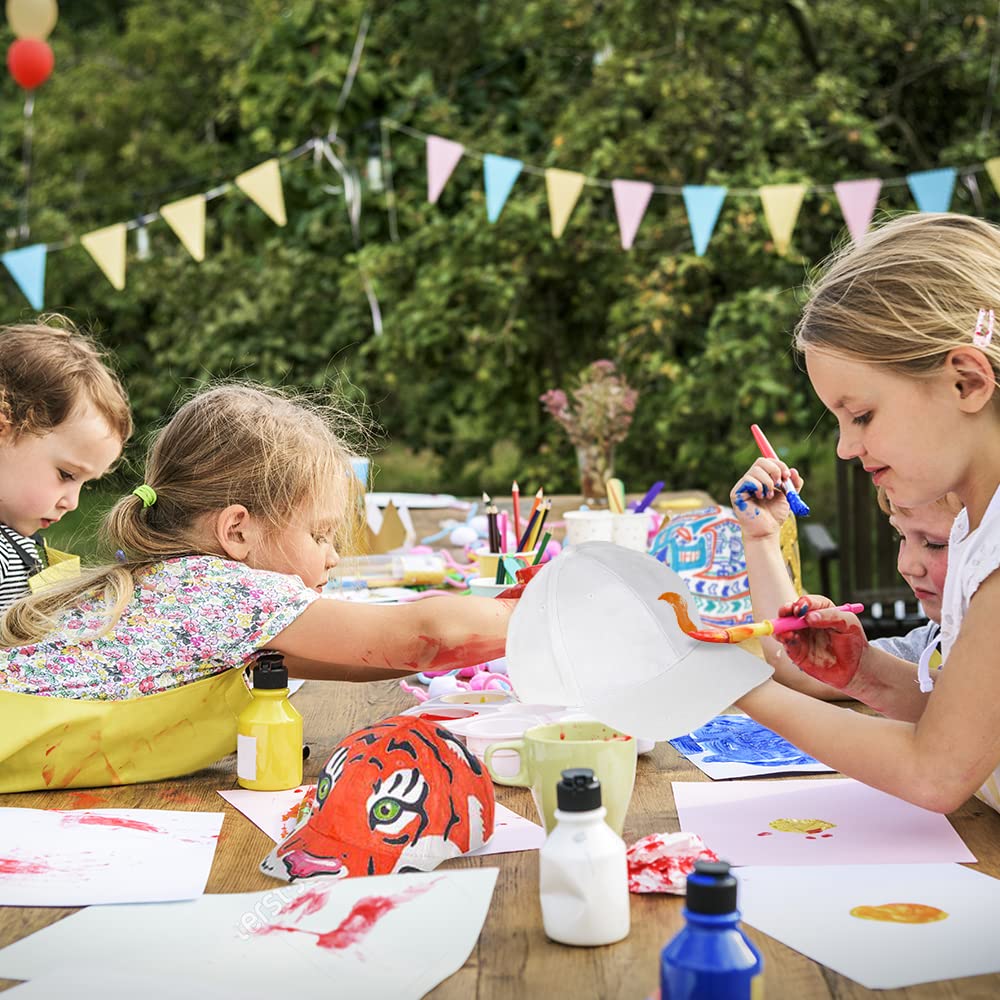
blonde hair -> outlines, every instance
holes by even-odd
[[[888,497],[885,487],[879,486],[877,490],[877,501],[880,508],[888,517],[897,512],[910,517],[916,508],[907,508],[893,503]],[[964,506],[956,494],[950,492],[925,506],[948,511],[954,516],[958,515]]]
[[[810,297],[795,331],[795,345],[799,350],[810,348],[858,361],[881,365],[898,374],[923,379],[941,368],[949,351],[971,345],[979,309],[994,309],[1000,316],[1000,229],[982,219],[951,213],[917,213],[900,217],[870,232],[859,245],[844,246],[828,260],[809,289]],[[983,349],[996,377],[1000,370],[1000,330],[990,346]]]
[[[0,426],[11,431],[15,439],[24,434],[42,435],[51,431],[65,420],[82,400],[92,403],[124,445],[131,435],[133,427],[128,398],[122,385],[110,367],[106,357],[91,336],[80,331],[65,317],[52,314],[39,317],[38,323],[0,327]]]
[[[302,399],[292,399],[277,390],[245,384],[226,384],[202,391],[185,403],[154,440],[147,458],[143,481],[156,491],[156,502],[148,507],[134,493],[121,498],[104,518],[101,531],[106,544],[125,553],[124,561],[95,569],[78,579],[45,590],[14,604],[0,621],[0,647],[10,648],[38,641],[58,628],[60,616],[88,592],[101,591],[108,610],[108,622],[88,638],[109,633],[133,597],[138,576],[158,561],[205,552],[203,517],[239,503],[275,531],[287,526],[297,514],[313,505],[318,515],[333,514],[325,506],[335,497],[343,500],[343,511],[332,527],[334,545],[348,552],[358,536],[362,488],[351,467],[349,450],[330,424],[334,415],[342,421],[345,415]]]

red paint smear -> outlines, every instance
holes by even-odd
[[[429,636],[420,636],[418,639],[437,650],[430,661],[423,669],[432,670],[475,665],[503,655],[505,643],[503,638],[474,637],[469,641],[450,648],[442,649],[442,640]]]
[[[42,768],[42,774],[43,780],[46,786],[50,785],[53,779],[55,769],[53,765],[48,765]]]
[[[8,858],[0,857],[0,874],[45,874],[52,870],[48,865],[41,862],[34,862],[24,861],[14,858]]]
[[[59,746],[59,742],[46,749],[45,756],[47,756]]]
[[[696,626],[690,618],[686,604],[683,599],[679,594],[672,592],[666,592],[659,595],[658,599],[667,602],[672,608],[677,618],[678,624],[682,631],[690,635],[696,631]]]
[[[69,793],[73,801],[73,808],[80,809],[93,808],[108,804],[109,800],[105,797],[90,791],[76,791]]]
[[[278,911],[278,915],[293,913],[298,910],[302,910],[302,916],[307,916],[318,912],[325,904],[331,888],[322,889],[314,888],[305,892],[290,903]]]
[[[360,899],[336,928],[326,932],[311,931],[303,928],[280,925],[268,925],[257,930],[257,934],[268,934],[276,931],[308,934],[317,937],[317,946],[331,950],[342,950],[360,942],[374,927],[381,918],[404,902],[428,891],[436,884],[437,880],[425,886],[414,886],[395,896],[371,896]],[[312,890],[296,900],[281,912],[291,911],[301,904],[307,905],[303,915],[314,913],[325,903],[325,895],[330,891]]]
[[[760,837],[769,836],[773,835],[770,832],[766,831],[756,834]]]
[[[73,814],[64,817],[61,825],[95,825],[136,830],[143,832],[162,833],[165,831],[150,824],[141,821],[120,817],[89,814],[77,815]]]

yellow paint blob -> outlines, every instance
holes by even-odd
[[[889,903],[876,906],[859,906],[850,910],[850,915],[863,919],[912,924],[936,922],[946,918],[950,915],[941,909],[928,905],[913,903]]]
[[[776,831],[783,832],[807,834],[818,834],[835,826],[836,825],[827,821],[815,819],[800,819],[780,818],[770,822],[769,826]]]

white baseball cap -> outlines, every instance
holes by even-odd
[[[680,628],[673,607],[658,598],[666,591],[680,594],[695,625],[701,624],[693,599],[680,576],[652,556],[597,540],[567,548],[528,583],[510,619],[506,650],[509,676],[521,700],[579,706],[599,720],[637,738],[669,740],[698,728],[771,676],[773,670],[766,662],[735,645],[707,643],[691,638]]]

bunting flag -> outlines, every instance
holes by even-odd
[[[958,171],[953,168],[941,168],[908,174],[906,178],[920,212],[947,212],[950,207]]]
[[[159,213],[172,229],[184,247],[197,262],[203,261],[205,256],[205,233],[206,205],[204,195],[198,194],[160,207]]]
[[[432,204],[436,203],[445,185],[464,153],[464,146],[457,142],[430,134],[426,140],[427,182],[428,186],[428,201]]]
[[[1000,193],[1000,157],[995,157],[986,161],[984,165],[988,175],[996,190]]]
[[[512,188],[522,170],[523,162],[512,158],[490,154],[486,154],[483,159],[484,179],[488,220],[493,224],[497,221]]]
[[[648,182],[614,179],[611,183],[617,219],[619,226],[622,248],[626,250],[631,248],[653,192],[653,184]]]
[[[867,232],[881,191],[881,179],[863,179],[837,182],[833,186],[840,208],[853,241],[858,244]]]
[[[279,226],[285,226],[287,221],[278,159],[272,158],[245,172],[234,178],[234,183]]]
[[[42,311],[44,304],[44,288],[47,248],[45,244],[35,244],[3,253],[0,259],[35,311]]]
[[[801,204],[807,188],[804,184],[765,185],[758,189],[762,202],[766,221],[779,255],[784,256],[788,249]]]
[[[91,232],[80,237],[81,243],[101,269],[116,290],[121,291],[125,286],[127,227],[125,223],[117,223],[110,226]]]
[[[570,217],[582,191],[586,178],[581,173],[554,168],[550,168],[545,170],[545,178],[552,234],[554,238],[559,239],[564,231]]]
[[[703,256],[711,237],[728,190],[721,186],[703,186],[687,185],[683,187],[682,192],[694,244],[695,251],[698,256]]]

